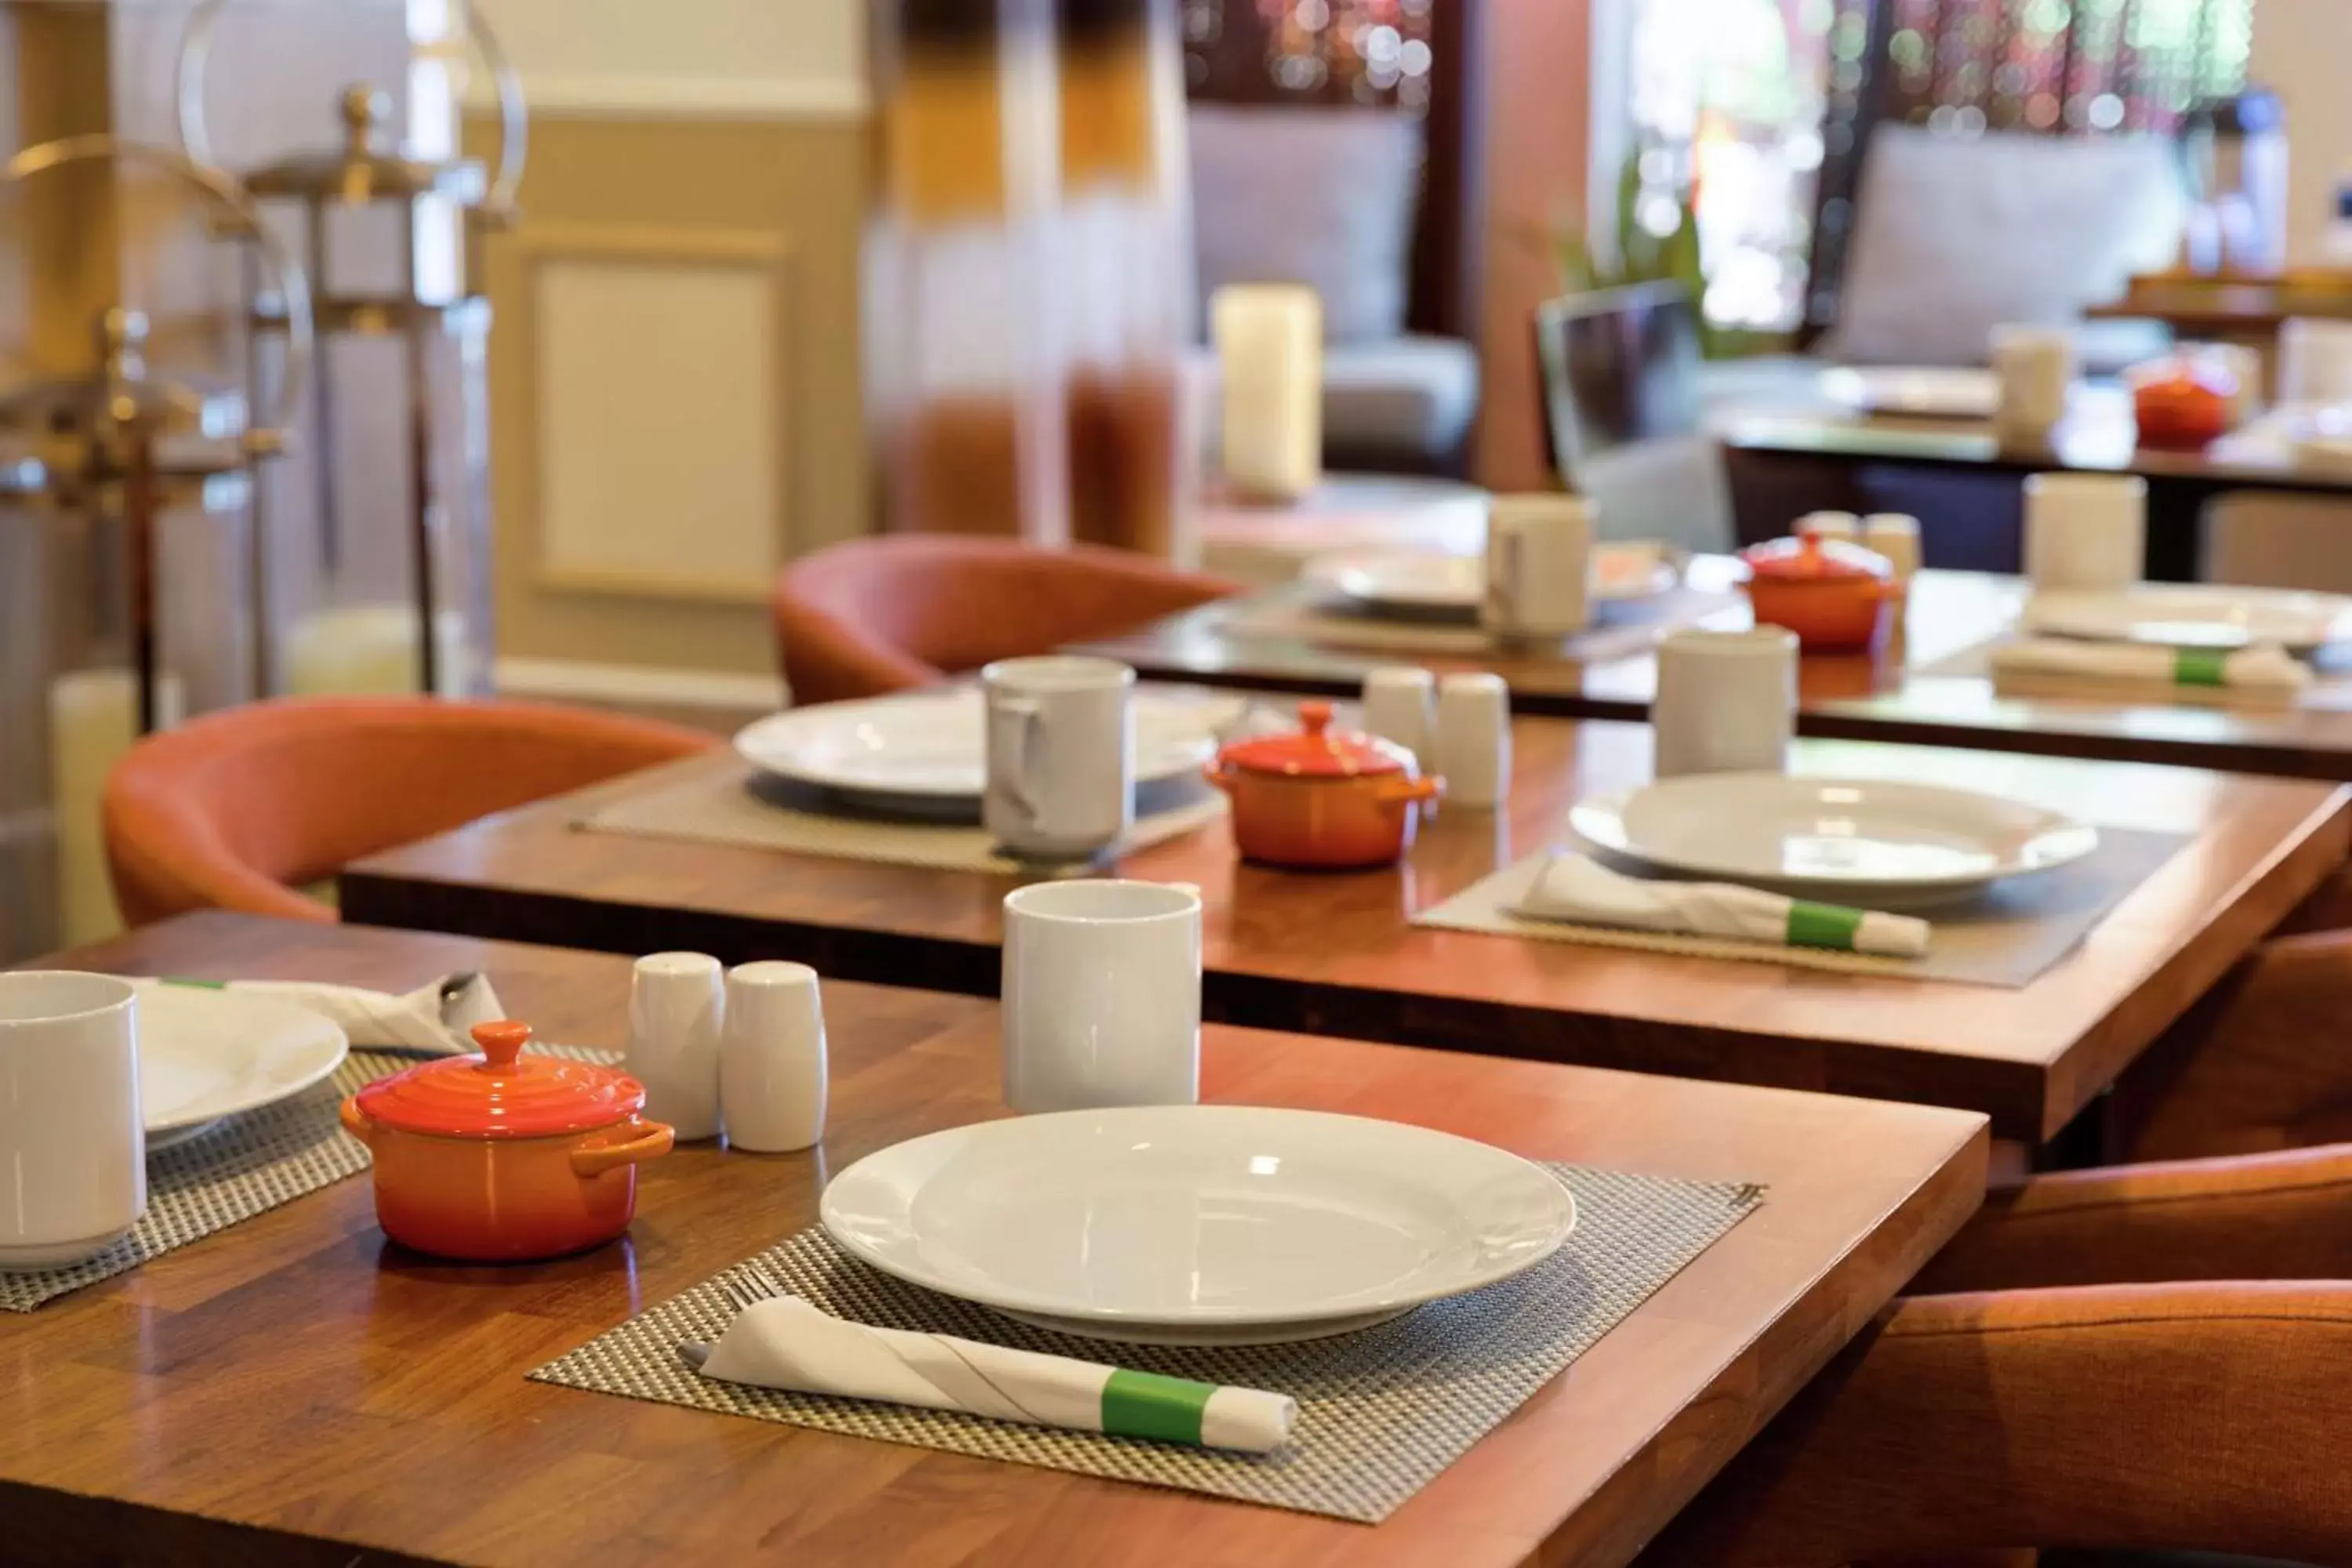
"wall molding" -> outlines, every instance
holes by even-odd
[[[872,109],[865,82],[856,79],[776,79],[528,74],[524,81],[525,100],[533,117],[576,118],[790,121],[856,123],[868,116]],[[495,96],[470,84],[464,107],[470,116],[494,115]]]
[[[529,500],[524,511],[529,541],[530,581],[548,595],[704,605],[761,605],[771,593],[770,578],[613,568],[550,559],[545,466],[549,459],[544,390],[540,383],[542,285],[549,268],[565,265],[620,265],[689,271],[740,268],[761,280],[769,292],[773,341],[767,345],[767,373],[779,424],[773,434],[773,494],[777,513],[769,521],[777,564],[789,556],[796,501],[792,361],[796,271],[794,247],[782,235],[737,228],[525,222],[512,239],[521,268],[520,357],[527,379]]]
[[[714,670],[683,669],[551,658],[502,658],[494,666],[494,683],[500,695],[526,698],[769,710],[784,708],[789,700],[782,676]]]

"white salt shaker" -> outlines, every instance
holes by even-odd
[[[1817,538],[1823,543],[1836,542],[1853,543],[1858,542],[1862,522],[1854,512],[1840,510],[1817,510],[1806,514],[1796,521],[1793,531],[1797,538]]]
[[[1362,721],[1365,731],[1412,751],[1428,773],[1433,737],[1435,681],[1430,670],[1414,667],[1381,667],[1367,673],[1362,689]]]
[[[828,1071],[825,1034],[817,973],[805,964],[770,961],[744,964],[729,971],[726,979],[726,1012],[719,1055],[720,1101],[731,1146],[751,1152],[778,1152],[802,1150],[814,1145],[823,1136],[826,1110]]]
[[[1895,583],[1907,584],[1920,567],[1919,522],[1914,515],[1895,513],[1875,513],[1862,520],[1862,545],[1888,560],[1892,567]]]
[[[1447,803],[1473,808],[1490,808],[1501,804],[1507,793],[1511,773],[1511,737],[1507,686],[1501,676],[1487,672],[1449,674],[1437,684],[1433,771],[1444,778]]]
[[[635,961],[632,977],[626,1067],[646,1089],[646,1116],[672,1126],[679,1142],[714,1138],[720,1132],[719,1058],[724,995],[721,966],[714,957],[701,953],[672,952],[651,954]]]

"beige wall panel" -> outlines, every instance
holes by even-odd
[[[487,279],[495,310],[490,367],[500,656],[689,669],[766,671],[775,668],[772,626],[763,603],[679,593],[677,583],[548,582],[544,539],[576,537],[577,519],[551,522],[537,451],[548,405],[530,274],[564,235],[684,237],[688,249],[730,235],[745,257],[790,258],[773,268],[777,394],[763,429],[766,479],[755,474],[746,431],[726,434],[726,470],[685,477],[669,504],[679,518],[707,508],[739,515],[752,485],[773,484],[778,551],[790,555],[868,530],[871,512],[857,372],[857,256],[866,187],[866,128],[857,120],[677,118],[617,111],[543,115],[534,125],[520,227],[489,243]],[[633,484],[668,486],[681,472],[672,456],[660,455]],[[490,145],[492,123],[478,114],[468,119],[469,147]],[[652,258],[657,270],[682,259]]]

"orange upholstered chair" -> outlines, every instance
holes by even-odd
[[[1897,1301],[1748,1446],[1654,1544],[1644,1564],[1817,1568],[1847,1563],[1993,1563],[2032,1546],[2220,1552],[2315,1563],[2352,1562],[2352,1477],[2342,1465],[2342,1415],[2352,1386],[2352,1152],[2344,1147],[2041,1176],[2000,1192],[1921,1276],[1915,1295]]]
[[[594,711],[514,702],[448,702],[414,698],[269,700],[213,713],[141,741],[118,763],[109,778],[103,807],[107,848],[118,902],[132,925],[205,907],[320,921],[335,919],[331,908],[293,890],[362,856],[457,826],[482,816],[708,749],[716,740],[690,730]]]
[[[778,581],[774,603],[784,673],[796,704],[870,697],[926,685],[999,658],[1047,652],[1064,644],[1110,636],[1242,590],[1242,584],[1179,571],[1147,556],[1098,547],[1048,550],[1011,540],[908,533],[879,536],[839,543],[793,562]]]

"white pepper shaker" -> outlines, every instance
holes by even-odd
[[[1446,801],[1453,805],[1488,809],[1500,804],[1507,794],[1511,773],[1511,737],[1507,686],[1501,676],[1487,672],[1448,674],[1437,685],[1433,771],[1444,778]]]
[[[1823,544],[1833,542],[1854,543],[1858,542],[1862,525],[1860,518],[1852,511],[1824,510],[1807,513],[1797,521],[1793,531],[1798,538],[1818,538]]]
[[[637,959],[632,975],[626,1068],[646,1089],[646,1116],[672,1126],[679,1142],[714,1138],[720,1132],[719,1058],[724,996],[722,969],[716,958],[699,953],[670,951]]]
[[[1430,771],[1435,681],[1430,670],[1414,667],[1382,667],[1368,672],[1362,689],[1363,726],[1366,731],[1412,752],[1425,773]]]
[[[1920,531],[1918,520],[1907,513],[1874,513],[1863,520],[1862,542],[1867,549],[1887,559],[1893,569],[1895,582],[1906,584],[1920,568]]]
[[[823,1136],[826,1110],[828,1069],[824,1025],[816,972],[803,963],[769,961],[739,965],[726,975],[726,1012],[719,1055],[720,1101],[731,1147],[760,1152],[793,1152],[814,1146]]]

